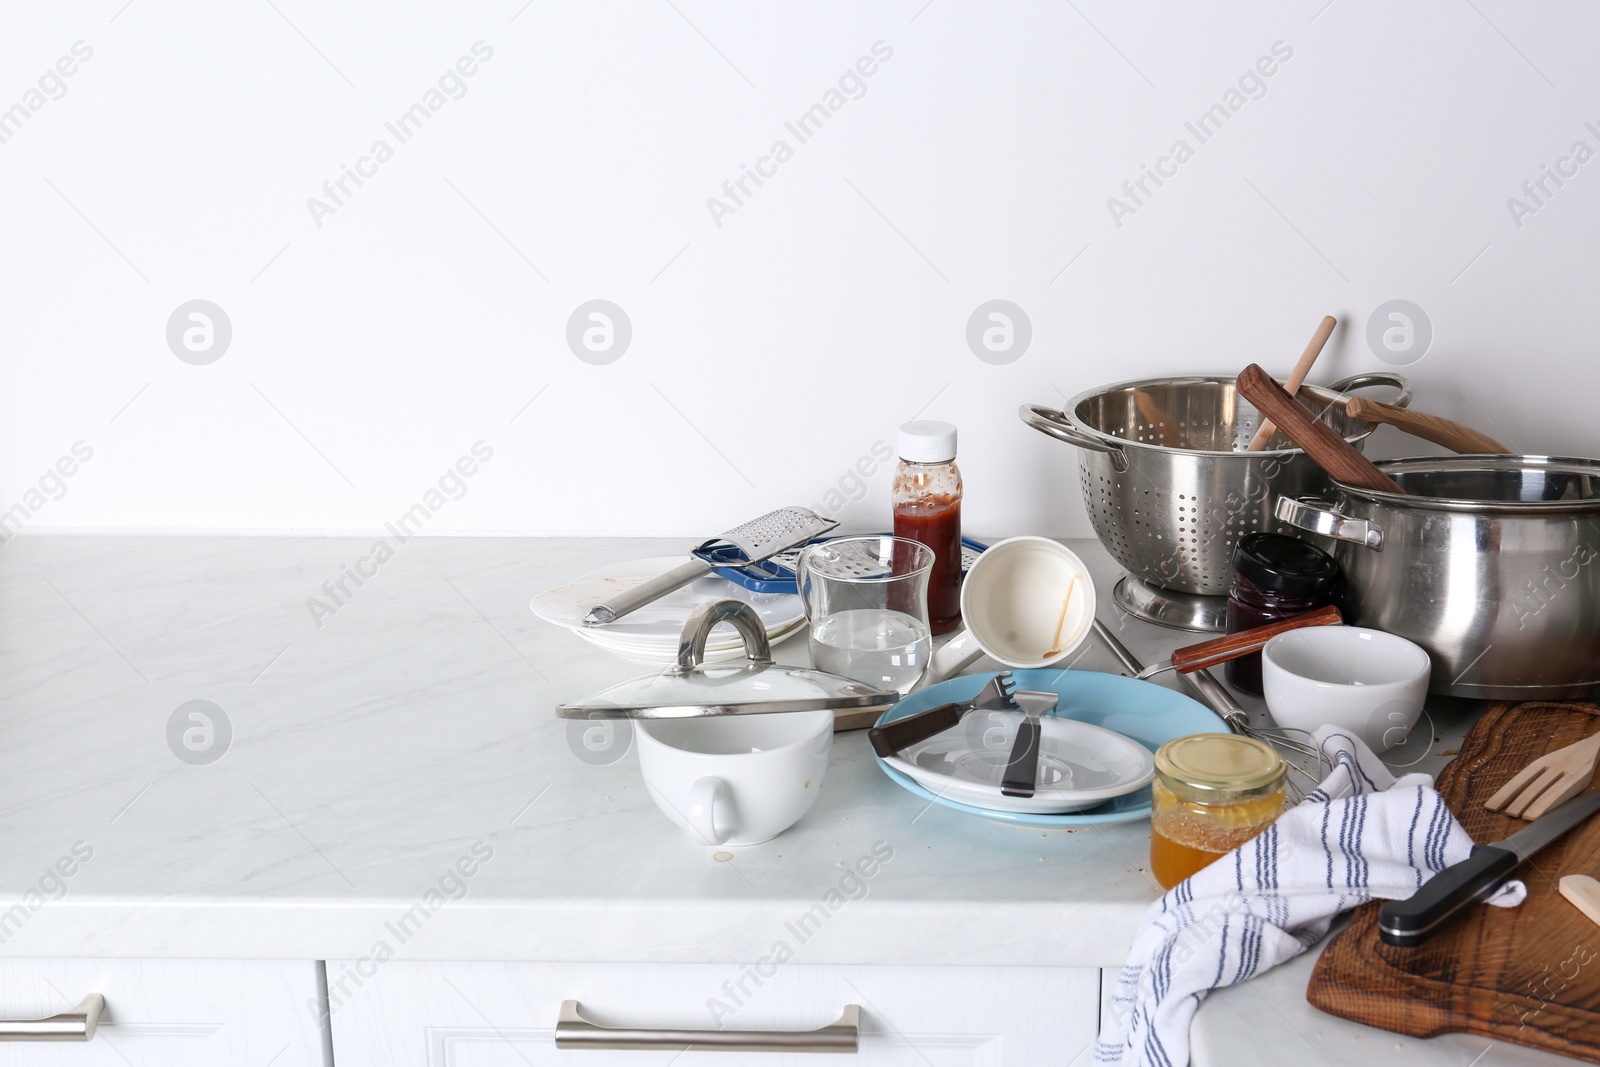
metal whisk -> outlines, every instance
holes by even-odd
[[[1199,699],[1217,713],[1234,733],[1260,740],[1273,746],[1284,754],[1289,774],[1286,778],[1286,786],[1294,802],[1299,803],[1310,789],[1316,788],[1333,770],[1332,762],[1313,741],[1307,731],[1283,728],[1258,728],[1249,723],[1248,713],[1207,670],[1201,669],[1188,673],[1180,673],[1179,678]],[[1171,664],[1150,668],[1143,665],[1099,619],[1093,621],[1093,631],[1124,666],[1137,677],[1146,678],[1163,670],[1172,669]],[[1302,787],[1295,780],[1296,776],[1310,785]],[[1305,764],[1309,761],[1315,770],[1308,770]]]

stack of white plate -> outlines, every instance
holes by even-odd
[[[712,574],[702,578],[605,626],[585,626],[582,620],[591,607],[686,562],[682,556],[645,559],[607,567],[535,596],[529,606],[538,618],[569,630],[593,645],[627,657],[651,663],[669,664],[675,661],[685,622],[695,609],[710,601],[735,598],[751,605],[767,629],[769,640],[774,644],[804,628],[806,622],[800,598],[794,594],[766,594],[753,592]],[[730,625],[716,627],[707,643],[706,661],[718,662],[744,657],[743,642]]]

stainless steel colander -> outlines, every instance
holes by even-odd
[[[1071,399],[1065,412],[1036,405],[1023,405],[1021,420],[1046,435],[1078,446],[1082,496],[1099,539],[1130,576],[1149,588],[1205,597],[1223,597],[1231,586],[1233,550],[1242,535],[1262,530],[1290,531],[1273,516],[1279,496],[1301,497],[1332,489],[1331,478],[1279,432],[1258,452],[1244,451],[1263,417],[1236,390],[1233,374],[1140,379],[1087,391]],[[1398,374],[1379,372],[1348,377],[1325,389],[1303,385],[1297,399],[1358,449],[1374,427],[1348,416],[1337,402],[1350,390],[1373,385],[1389,385],[1401,391],[1391,402],[1404,407],[1412,395],[1407,381]],[[1156,616],[1138,608],[1139,590],[1118,597],[1139,615],[1194,628],[1213,628],[1215,611],[1190,623]]]

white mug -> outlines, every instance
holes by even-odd
[[[984,551],[971,566],[963,582],[960,599],[964,629],[934,653],[930,667],[930,680],[949,678],[969,666],[984,654],[1011,668],[1040,668],[1052,666],[1067,658],[1087,638],[1094,620],[1097,600],[1093,580],[1081,558],[1069,548],[1049,538],[1027,535],[1001,540]]]
[[[757,844],[774,838],[803,817],[816,801],[825,773],[833,739],[834,715],[830,709],[797,712],[670,719],[641,719],[635,721],[640,768],[651,796],[664,813],[700,844],[737,846]]]

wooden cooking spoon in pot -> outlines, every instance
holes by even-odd
[[[1351,397],[1344,409],[1350,417],[1366,422],[1389,424],[1411,435],[1448,448],[1457,453],[1476,454],[1512,454],[1512,450],[1491,436],[1452,420],[1360,397]]]
[[[1325,424],[1315,418],[1258,365],[1252,363],[1237,377],[1237,390],[1338,482],[1358,488],[1403,495],[1405,491],[1357,450]]]

